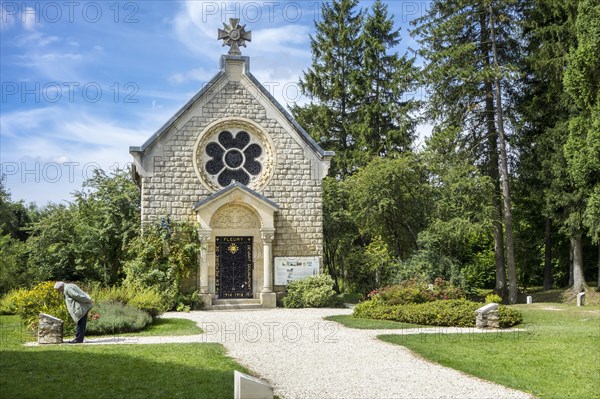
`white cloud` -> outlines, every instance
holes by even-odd
[[[100,160],[104,162],[117,161],[121,158],[128,157],[128,146],[145,141],[151,132],[135,128],[127,128],[119,126],[111,121],[87,114],[81,110],[72,110],[55,107],[47,107],[39,109],[7,113],[3,115],[3,135],[2,158],[16,160],[28,157],[40,157],[44,159],[66,159],[86,162]]]
[[[89,176],[93,168],[100,167],[106,170],[126,167],[132,160],[128,152],[129,146],[141,145],[154,132],[143,122],[136,126],[133,122],[131,127],[119,126],[117,122],[89,114],[80,109],[68,109],[57,107],[46,107],[38,109],[5,113],[2,117],[2,143],[0,156],[2,171],[5,175],[5,183],[11,193],[14,200],[24,199],[42,204],[48,201],[62,201],[70,198],[70,193],[81,188],[82,181]],[[163,123],[168,119],[168,113],[161,113],[160,117]],[[142,116],[138,119],[134,115],[133,120],[145,121]],[[150,115],[157,112],[149,110]]]
[[[0,7],[0,31],[9,29],[15,26],[22,26],[25,31],[34,31],[36,27],[40,22],[40,19],[35,9],[31,7],[25,7],[25,3],[9,2],[3,2]]]
[[[209,81],[216,72],[216,71],[211,72],[203,68],[197,68],[181,73],[177,73],[169,77],[169,81],[177,84],[186,83],[190,81],[196,81],[205,82]]]
[[[0,31],[11,28],[11,27],[15,25],[16,21],[14,10],[10,9],[8,10],[6,9],[7,5],[3,3],[1,7],[0,5]]]
[[[35,9],[30,7],[26,7],[21,17],[21,21],[25,30],[31,31],[35,29],[36,25],[36,23],[39,23],[39,18],[36,14],[36,10]]]

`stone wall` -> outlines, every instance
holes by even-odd
[[[166,214],[174,221],[195,221],[192,206],[212,193],[202,185],[195,172],[192,160],[198,135],[213,121],[228,117],[238,117],[250,119],[264,128],[269,135],[275,147],[275,167],[272,178],[267,186],[257,192],[279,205],[281,209],[276,216],[276,232],[273,244],[273,256],[322,256],[322,208],[321,179],[315,175],[310,159],[305,156],[305,150],[275,119],[267,117],[267,111],[246,89],[241,82],[230,81],[210,99],[203,104],[201,109],[184,126],[174,127],[158,143],[161,147],[160,156],[154,156],[153,177],[143,177],[142,200],[142,223],[160,221]]]

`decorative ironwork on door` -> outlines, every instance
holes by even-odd
[[[253,263],[252,259],[253,237],[216,237],[216,257],[215,262],[216,270],[215,283],[219,298],[252,298],[252,273]]]

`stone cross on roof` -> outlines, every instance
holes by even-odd
[[[218,40],[223,40],[223,46],[227,45],[230,46],[229,55],[241,55],[240,47],[246,47],[246,41],[251,41],[251,31],[245,32],[245,25],[239,25],[239,19],[235,18],[230,18],[230,25],[223,23],[225,29],[218,29]]]

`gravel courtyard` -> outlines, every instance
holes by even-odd
[[[268,310],[226,311],[212,311],[181,313],[166,313],[164,317],[186,318],[196,321],[206,334],[194,337],[193,342],[221,342],[228,350],[231,356],[255,372],[274,386],[276,394],[285,399],[300,398],[428,398],[531,398],[530,395],[481,380],[421,359],[403,347],[382,342],[375,337],[380,334],[405,333],[398,330],[361,330],[345,328],[338,323],[323,321],[324,316],[352,313],[349,309],[278,309]],[[436,329],[420,329],[421,333],[438,334],[456,332],[463,334],[478,333],[475,329],[440,328]],[[166,342],[160,337],[140,337],[139,343]],[[184,342],[193,337],[171,337],[177,342]]]

